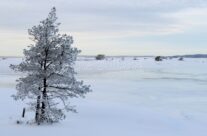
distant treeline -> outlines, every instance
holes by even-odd
[[[192,55],[181,55],[171,56],[169,57],[176,58],[181,58],[179,57],[188,58],[207,58],[207,54],[196,54]]]

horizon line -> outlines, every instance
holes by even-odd
[[[182,56],[197,55],[207,55],[207,53],[205,54],[198,54],[200,53],[192,54],[187,54],[179,55],[181,54],[173,55],[106,55],[102,53],[100,53],[101,55],[105,55],[107,57],[148,57],[163,56],[167,56],[165,57],[169,56],[167,57],[176,56]],[[4,57],[9,58],[22,58],[25,56],[1,56],[0,54],[0,58],[6,58]],[[95,57],[96,56],[100,54],[98,54],[96,55],[79,55],[76,57]]]

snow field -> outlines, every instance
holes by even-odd
[[[206,136],[207,132],[206,128],[207,124],[207,74],[206,70],[207,66],[207,59],[184,59],[184,61],[178,61],[177,59],[165,60],[162,62],[155,62],[153,58],[138,58],[134,61],[132,56],[124,59],[117,57],[117,58],[100,61],[79,59],[76,64],[77,77],[84,80],[87,84],[91,84],[93,91],[87,95],[85,99],[72,99],[71,104],[77,105],[78,114],[68,113],[66,120],[57,124],[40,126],[22,124],[18,125],[14,122],[21,117],[22,108],[26,106],[22,101],[14,101],[10,96],[15,93],[15,81],[21,74],[15,73],[7,67],[11,64],[18,64],[22,58],[9,58],[4,60],[0,59],[0,105],[1,109],[0,116],[0,130],[1,134],[6,136],[21,135],[41,136],[46,135],[54,136],[58,135],[85,136],[169,136]],[[28,120],[32,118],[34,114],[26,112],[26,117]]]

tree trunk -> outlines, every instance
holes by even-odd
[[[38,96],[37,99],[36,112],[35,116],[35,120],[37,124],[40,124],[40,98],[42,97]]]
[[[41,107],[42,105],[41,110],[41,121],[43,122],[47,120],[46,114],[46,110],[47,96],[47,79],[45,76],[43,80],[43,84],[42,99],[42,103]],[[47,70],[47,64],[48,50],[49,49],[45,48],[45,57],[43,65],[43,68],[46,76]],[[46,37],[46,45],[47,43],[47,33],[45,37]]]
[[[41,120],[43,121],[47,120],[45,109],[46,109],[47,98],[47,94],[46,87],[47,87],[46,82],[46,77],[43,81],[43,88],[42,97],[42,101],[41,114]]]

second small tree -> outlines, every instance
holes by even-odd
[[[83,97],[87,92],[91,91],[88,85],[83,85],[83,81],[77,81],[75,77],[75,72],[73,67],[76,59],[77,55],[80,51],[76,48],[71,47],[73,40],[71,36],[65,35],[67,34],[62,35],[58,33],[59,29],[58,30],[59,23],[56,23],[57,18],[56,15],[56,9],[52,7],[52,9],[48,16],[45,20],[41,21],[40,24],[29,29],[29,34],[34,42],[34,44],[30,45],[29,48],[24,50],[25,57],[22,62],[18,65],[11,65],[11,68],[19,72],[23,72],[24,76],[18,79],[17,89],[17,93],[13,96],[16,100],[21,99],[23,100],[27,98],[31,101],[29,104],[31,109],[35,111],[35,120],[38,124],[46,122],[55,122],[65,118],[64,111],[71,111],[76,112],[73,106],[70,106],[68,100],[69,98],[78,97]]]

